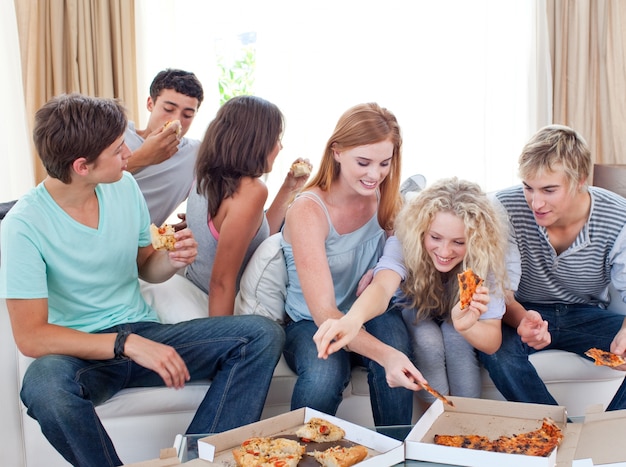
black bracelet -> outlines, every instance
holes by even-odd
[[[130,333],[131,332],[127,330],[119,331],[116,337],[114,347],[114,355],[116,359],[120,359],[125,357],[124,350],[126,340]]]

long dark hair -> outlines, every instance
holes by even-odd
[[[243,177],[259,177],[267,171],[267,158],[280,139],[284,126],[284,118],[277,106],[261,98],[253,96],[237,96],[227,101],[218,111],[214,120],[209,124],[199,150],[196,167],[197,191],[208,199],[208,212],[211,217],[215,216],[223,199],[231,196],[236,192]]]

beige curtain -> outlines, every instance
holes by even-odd
[[[626,164],[626,2],[619,0],[547,0],[554,87],[553,118],[555,123],[565,124],[578,130],[587,140],[591,147],[595,163],[614,164]]]
[[[53,96],[63,93],[76,92],[94,96],[119,98],[125,103],[130,120],[138,115],[137,95],[134,0],[14,0],[18,25],[27,118],[30,126],[37,109]],[[36,159],[36,182],[40,181],[46,176],[43,168]]]

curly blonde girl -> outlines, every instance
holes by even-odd
[[[457,273],[470,266],[480,277],[489,278],[488,285],[491,293],[504,295],[507,283],[505,258],[506,252],[508,223],[477,184],[454,177],[440,180],[422,191],[413,199],[405,204],[396,218],[395,233],[402,246],[407,276],[401,287],[408,298],[407,306],[416,309],[416,322],[426,318],[448,319],[452,308],[459,299]],[[437,270],[424,246],[424,239],[436,214],[441,212],[450,213],[462,220],[465,226],[466,253],[462,262],[453,270],[445,274]]]

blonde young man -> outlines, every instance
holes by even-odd
[[[519,159],[519,173],[523,185],[497,192],[496,197],[508,213],[511,229],[511,240],[519,259],[508,264],[510,278],[519,278],[518,288],[510,293],[515,298],[508,303],[504,321],[502,346],[494,355],[479,354],[497,387],[508,400],[534,403],[557,404],[528,359],[529,354],[546,349],[560,349],[583,355],[589,348],[596,347],[622,355],[626,354],[626,328],[623,316],[605,309],[609,301],[608,288],[612,283],[626,302],[626,199],[616,194],[587,184],[592,166],[590,151],[584,139],[573,129],[557,124],[540,129],[525,146]],[[626,381],[620,387],[606,410],[626,409]],[[623,364],[618,370],[626,370]]]

